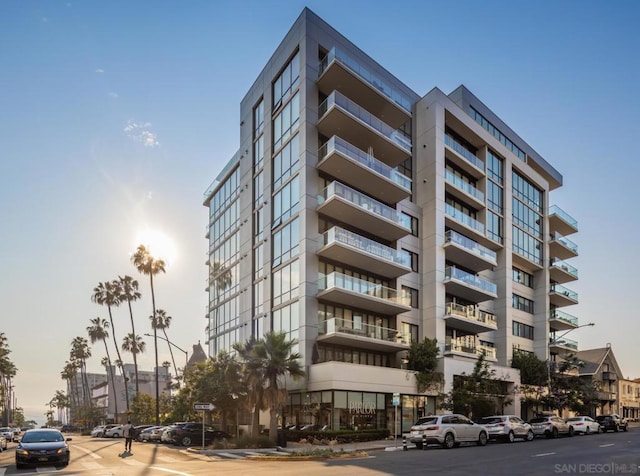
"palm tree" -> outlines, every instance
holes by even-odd
[[[252,337],[244,343],[234,343],[233,348],[237,353],[242,363],[242,381],[247,393],[246,400],[247,409],[252,412],[251,437],[257,437],[259,432],[259,422],[260,412],[266,409],[264,402],[264,388],[261,362],[257,358],[254,349],[259,342]]]
[[[106,305],[108,309],[109,319],[111,324],[112,336],[117,355],[117,362],[119,362],[119,366],[124,383],[125,390],[126,410],[128,415],[129,411],[129,398],[127,380],[125,373],[115,332],[115,328],[111,308],[113,306],[118,306],[120,303],[117,281],[112,281],[110,282],[101,282],[93,289],[92,301],[100,305]]]
[[[86,363],[87,358],[91,357],[91,351],[86,338],[78,336],[73,339],[71,343],[72,347],[70,354],[71,360],[76,362],[81,374],[81,378],[83,382],[83,409],[88,407],[89,411],[85,413],[85,418],[88,419],[92,413],[92,406],[91,393],[88,381]]]
[[[141,298],[141,294],[138,290],[139,286],[138,281],[127,275],[123,277],[119,275],[118,282],[119,299],[122,302],[126,301],[128,305],[130,315],[132,335],[136,335],[131,303]],[[139,383],[137,359],[137,353],[133,353],[135,374],[136,396],[139,392]]]
[[[158,330],[162,330],[163,333],[168,346],[172,361],[176,378],[178,378],[178,373],[172,349],[166,330],[171,324],[172,317],[168,315],[165,311],[161,309],[157,309],[155,315],[155,320],[153,316],[149,316],[154,333]]]
[[[155,259],[148,248],[143,245],[139,245],[136,251],[131,257],[131,261],[139,272],[150,276],[150,284],[152,299],[152,316],[156,316],[155,297],[153,282],[153,276],[161,272],[165,273],[165,262],[161,259]],[[154,327],[155,372],[156,409],[155,420],[156,425],[159,425],[159,407],[158,356],[157,331]]]
[[[286,401],[287,393],[286,388],[280,388],[280,381],[289,376],[295,380],[305,376],[305,372],[300,362],[301,354],[291,352],[298,341],[293,340],[287,341],[285,333],[268,332],[253,349],[255,356],[261,367],[259,372],[262,376],[265,387],[265,399],[270,412],[270,423],[269,438],[275,441],[277,437],[277,414],[282,405]]]
[[[109,324],[105,319],[98,317],[90,319],[92,326],[86,328],[92,344],[94,344],[101,340],[104,344],[108,366],[104,367],[110,374],[112,384],[115,416],[114,421],[118,423],[118,402],[115,381],[115,377],[111,363],[110,355],[108,349],[107,340],[109,336],[108,330],[109,328]]]
[[[122,350],[126,352],[130,352],[133,354],[134,362],[135,373],[137,378],[138,371],[137,364],[137,354],[144,352],[146,348],[146,344],[140,336],[137,336],[132,333],[128,333],[123,339],[122,346]],[[136,395],[138,394],[136,390]]]
[[[77,368],[76,364],[72,361],[66,361],[63,370],[61,371],[61,375],[62,379],[67,381],[67,387],[70,391],[70,405],[71,414],[75,418],[77,418],[77,411],[79,404],[79,400],[77,392],[78,388],[76,377],[77,375]]]

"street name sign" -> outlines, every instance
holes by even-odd
[[[194,410],[198,411],[202,411],[206,410],[211,411],[215,408],[213,404],[209,403],[198,403],[194,404]]]

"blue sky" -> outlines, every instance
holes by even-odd
[[[569,286],[580,294],[580,304],[565,310],[595,325],[571,333],[583,349],[611,344],[625,375],[640,378],[640,359],[635,351],[640,331],[634,296],[639,284],[637,242],[640,163],[633,141],[640,136],[640,100],[633,88],[640,84],[640,3],[632,1],[447,2],[299,1],[21,1],[0,1],[0,219],[3,227],[0,236],[0,331],[6,333],[19,372],[15,381],[19,403],[30,417],[42,422],[46,402],[65,384],[59,377],[74,336],[83,335],[91,317],[107,317],[106,311],[89,300],[94,285],[128,273],[140,280],[145,299],[133,308],[139,328],[147,325],[151,309],[147,282],[128,261],[142,230],[160,230],[174,243],[176,255],[166,274],[157,278],[157,305],[174,318],[168,337],[186,350],[204,337],[207,211],[202,205],[203,193],[238,147],[240,100],[304,6],[308,6],[421,96],[436,86],[447,93],[463,83],[564,175],[565,186],[552,194],[552,201],[578,220],[580,232],[570,238],[580,246],[580,256],[572,261],[582,278]],[[114,315],[119,340],[129,331],[126,310],[117,308]],[[151,370],[153,350],[150,343],[141,365]],[[97,371],[102,352],[96,345],[90,368]],[[170,358],[165,348],[161,347],[160,361]]]

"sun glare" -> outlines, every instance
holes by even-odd
[[[136,241],[136,247],[141,244],[145,245],[150,251],[154,258],[158,258],[164,260],[167,265],[171,265],[175,262],[176,254],[176,250],[175,246],[169,237],[161,231],[155,230],[147,229],[138,233]]]

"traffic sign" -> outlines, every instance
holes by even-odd
[[[392,404],[392,405],[397,407],[398,406],[400,405],[400,394],[398,393],[393,393]]]
[[[198,411],[202,411],[206,410],[210,411],[214,410],[215,406],[213,404],[209,403],[197,403],[195,404],[194,405],[194,410]]]

